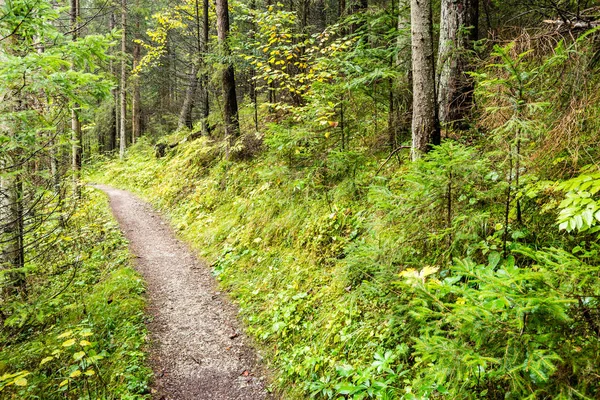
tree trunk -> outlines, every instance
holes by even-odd
[[[111,98],[110,111],[111,117],[109,131],[108,143],[107,150],[111,152],[115,151],[117,142],[118,132],[117,118],[118,96],[117,89],[113,88],[111,91]],[[109,20],[109,30],[112,32],[116,25],[115,16],[114,12],[111,12]],[[109,67],[111,76],[115,76],[116,74],[115,68],[112,59],[109,62]]]
[[[469,109],[472,101],[473,80],[465,74],[468,67],[468,51],[472,49],[472,42],[477,39],[478,7],[478,0],[442,0],[438,62],[439,79],[438,84],[438,105],[440,122],[445,125],[452,125],[462,120]]]
[[[134,75],[132,81],[132,122],[131,143],[133,144],[139,138],[141,133],[140,129],[141,125],[141,115],[140,94],[139,75]],[[136,41],[133,46],[133,69],[135,69],[139,63],[141,54],[141,46]],[[139,15],[138,17],[138,21],[136,21],[136,27],[139,32]]]
[[[126,33],[127,1],[123,0],[121,2],[121,30],[122,28],[121,47],[122,56],[121,65],[120,100],[120,139],[119,152],[120,160],[124,158],[126,146],[126,92],[127,70],[127,65],[125,56],[126,52]]]
[[[179,117],[178,125],[178,129],[182,129],[186,127],[192,129],[192,112],[198,81],[197,67],[195,62],[193,62],[189,76],[188,84],[183,104],[182,105]]]
[[[238,109],[236,93],[235,76],[233,64],[228,60],[228,64],[224,69],[222,75],[222,82],[224,101],[224,113],[225,135],[231,145],[239,135],[240,131],[239,124]],[[228,42],[229,38],[229,25],[228,0],[216,0],[217,26],[217,30],[219,43],[222,49],[222,53],[225,58],[229,59],[231,53]]]
[[[23,217],[22,194],[22,184],[18,175],[0,177],[0,242],[1,246],[0,251],[0,270],[5,269],[16,269],[24,267],[24,249],[23,242],[24,234]],[[24,277],[22,272],[15,272],[5,275],[9,282],[6,286],[10,294],[23,289],[25,284]],[[5,172],[2,168],[10,166],[11,160],[4,160],[0,161],[0,171]]]
[[[77,175],[81,168],[82,164],[82,135],[81,126],[78,113],[78,106],[75,104],[71,111],[72,144],[72,167],[77,177]],[[72,32],[72,40],[76,42],[78,35],[78,30],[79,28],[78,23],[80,11],[79,0],[71,0],[70,5],[70,25]]]
[[[432,145],[440,144],[440,133],[437,108],[435,85],[434,55],[433,44],[431,0],[411,0],[411,32],[412,54],[413,88],[412,144],[412,159],[415,160],[430,149]]]
[[[338,16],[339,20],[343,19],[346,15],[346,1],[344,0],[338,0]]]
[[[209,102],[209,93],[208,86],[209,82],[205,59],[208,52],[209,34],[209,0],[203,0],[203,13],[202,36],[201,44],[202,62],[201,66],[203,70],[201,78],[202,92],[202,132],[205,136],[210,134],[210,127],[208,124],[208,119],[210,111]]]

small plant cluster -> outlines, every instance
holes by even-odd
[[[0,304],[3,325],[0,334],[0,397],[20,399],[40,398],[47,399],[140,399],[149,397],[150,371],[146,364],[144,315],[143,284],[140,278],[129,266],[126,244],[109,212],[107,200],[93,189],[84,188],[78,210],[59,231],[36,233],[42,235],[56,235],[55,245],[44,254],[44,260],[53,260],[52,264],[33,262],[27,265],[28,298],[15,296]],[[72,263],[67,260],[78,253],[79,259]]]

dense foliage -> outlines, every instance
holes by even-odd
[[[94,189],[85,189],[77,209],[64,227],[56,230],[46,223],[33,234],[52,238],[53,247],[36,256],[26,266],[28,293],[26,298],[10,297],[0,304],[0,310],[4,318],[0,338],[0,397],[10,399],[40,398],[47,399],[118,399],[146,398],[149,391],[148,384],[150,372],[145,362],[146,331],[144,325],[144,285],[137,273],[131,268],[126,243],[109,211],[106,198]]]
[[[43,0],[11,0],[0,5],[0,323],[0,397],[21,398],[133,398],[147,396],[148,375],[143,350],[142,282],[127,266],[125,245],[97,195],[79,185],[82,151],[87,181],[105,182],[134,190],[166,213],[180,233],[210,262],[216,278],[238,303],[248,331],[265,350],[274,375],[273,385],[284,397],[330,399],[600,399],[600,253],[600,174],[597,163],[600,98],[598,31],[600,8],[592,1],[367,0],[264,1],[97,2],[72,0],[68,6]]]

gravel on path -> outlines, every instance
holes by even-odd
[[[94,185],[109,196],[111,208],[136,258],[135,266],[147,282],[148,313],[151,317],[148,327],[150,332],[150,362],[154,371],[153,398],[160,400],[186,400],[190,399],[225,400],[239,400],[272,399],[265,389],[265,381],[256,351],[251,346],[236,317],[236,310],[219,291],[206,263],[196,258],[186,245],[179,241],[167,224],[150,206],[129,192],[102,185]]]

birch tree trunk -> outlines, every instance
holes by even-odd
[[[432,17],[431,0],[411,0],[411,33],[412,55],[413,87],[412,145],[411,155],[413,160],[418,159],[422,154],[427,152],[432,146],[440,143],[440,133],[437,109],[435,82],[434,57],[432,26]]]
[[[240,131],[239,124],[238,109],[236,93],[235,76],[233,64],[227,59],[227,64],[222,73],[222,82],[224,101],[224,113],[225,135],[231,145],[239,135]],[[230,28],[228,8],[228,0],[216,0],[217,26],[218,40],[222,50],[222,55],[228,59],[231,54],[228,41]]]
[[[478,0],[442,0],[438,60],[439,81],[438,86],[438,105],[440,122],[444,125],[449,124],[451,125],[462,120],[469,109],[472,101],[473,80],[465,74],[468,67],[468,51],[472,49],[472,43],[477,37],[478,9]]]
[[[127,138],[126,135],[126,92],[127,70],[127,65],[125,57],[126,51],[126,40],[127,4],[127,0],[121,0],[121,30],[122,28],[121,47],[122,57],[121,64],[120,109],[120,136],[119,155],[121,160],[124,158]]]

